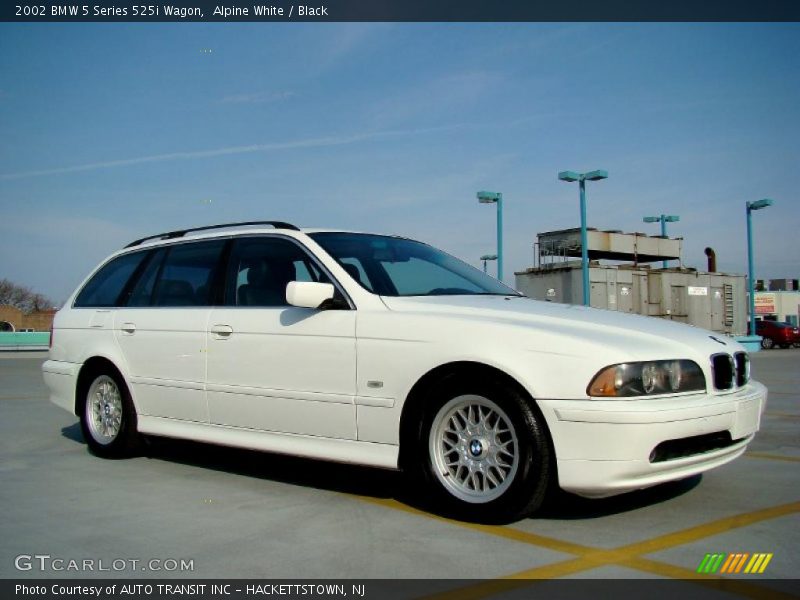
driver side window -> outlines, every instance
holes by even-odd
[[[298,244],[276,237],[254,237],[236,239],[232,249],[226,286],[226,304],[245,307],[287,307],[286,288],[290,281],[330,281]]]

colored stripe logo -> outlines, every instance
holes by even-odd
[[[714,553],[705,555],[697,569],[696,573],[711,574],[719,573],[724,574],[759,574],[764,573],[774,553]]]

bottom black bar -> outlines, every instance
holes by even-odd
[[[58,579],[0,580],[0,595],[1,599],[76,600],[100,599],[159,600],[183,598],[240,600],[262,598],[301,599],[322,598],[379,599],[383,600],[418,599],[502,598],[511,600],[537,598],[573,600],[596,597],[611,598],[645,597],[649,600],[674,600],[677,596],[684,600],[714,598],[794,596],[798,588],[796,580],[732,577],[728,578],[707,578],[693,580],[651,579],[612,580],[608,579],[544,580],[392,580],[382,579],[344,580],[241,580],[207,579],[140,580],[130,579],[84,579],[80,580]]]

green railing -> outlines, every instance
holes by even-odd
[[[7,350],[26,350],[47,349],[49,345],[50,332],[0,332],[0,351]]]

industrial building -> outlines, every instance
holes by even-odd
[[[681,261],[682,239],[616,231],[605,231],[589,228],[587,232],[587,252],[589,260],[590,303],[592,307],[664,318],[686,323],[731,336],[742,336],[747,334],[746,276],[716,272],[714,251],[708,248],[709,268],[705,271],[683,267]],[[575,304],[582,303],[581,230],[576,228],[538,234],[534,250],[535,266],[516,273],[516,289],[534,299]],[[677,266],[664,268],[661,263],[667,261],[678,261]]]

